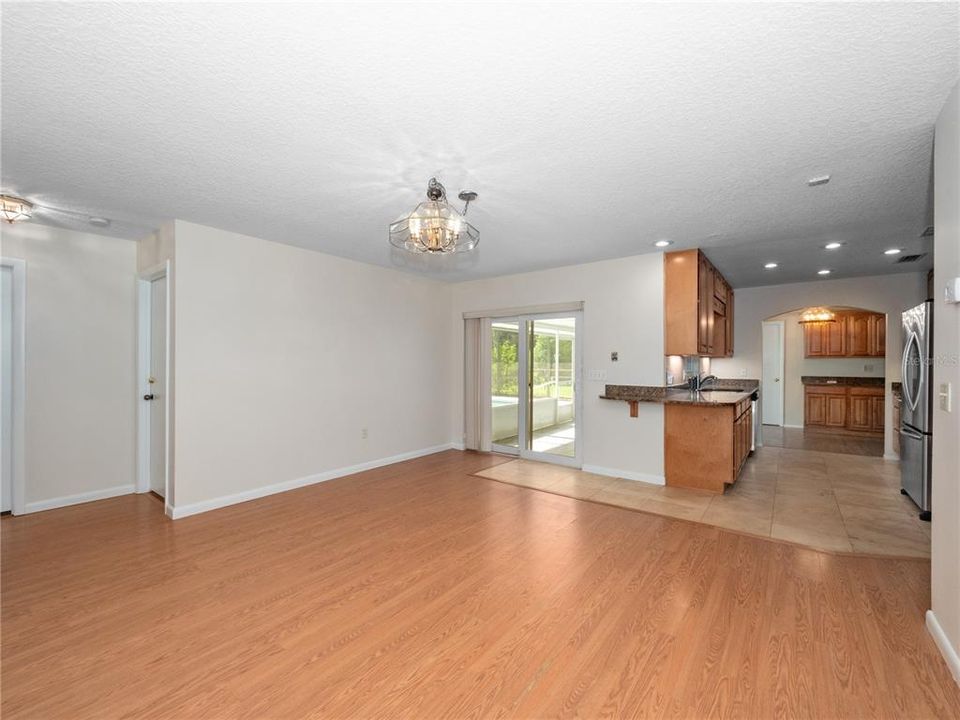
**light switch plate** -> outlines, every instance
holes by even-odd
[[[952,398],[952,392],[951,383],[941,383],[939,387],[938,398],[939,396],[939,409],[946,412],[951,412]]]
[[[945,287],[945,301],[948,303],[960,303],[960,277],[956,277],[948,280],[948,281]]]

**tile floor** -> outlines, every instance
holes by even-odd
[[[786,428],[775,426],[763,426],[762,431],[763,445],[767,447],[778,447],[809,450],[822,452],[882,457],[884,453],[884,441],[882,436],[860,435],[823,429]]]
[[[476,473],[486,478],[566,496],[709,524],[750,534],[789,541],[822,550],[889,556],[930,557],[930,524],[919,520],[914,504],[899,493],[899,464],[878,458],[765,446],[753,453],[736,484],[721,495],[601,476],[570,468],[523,460],[514,460]]]

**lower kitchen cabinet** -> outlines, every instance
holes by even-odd
[[[734,483],[751,451],[753,432],[752,402],[748,396],[735,404],[666,404],[665,409],[665,476],[667,486],[704,489],[722,493],[726,485]]]
[[[805,385],[805,411],[804,426],[843,429],[855,432],[882,433],[884,429],[884,416],[885,408],[884,389],[880,387],[850,387],[835,385]]]

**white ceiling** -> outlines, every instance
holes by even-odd
[[[958,75],[958,4],[443,4],[280,4],[46,3],[4,3],[2,25],[2,188],[68,212],[43,211],[40,221],[87,229],[88,214],[114,218],[110,232],[132,238],[174,217],[454,281],[654,251],[653,240],[671,238],[675,249],[702,246],[735,287],[813,279],[819,267],[832,267],[834,278],[895,270],[881,251],[891,245],[930,252],[931,243],[918,237],[930,220],[932,125]],[[461,257],[411,258],[389,249],[386,224],[415,205],[436,172],[452,196],[465,187],[480,193],[469,217],[482,233],[478,251]],[[831,239],[848,244],[829,256],[818,247]],[[807,178],[830,173],[830,184],[809,189]],[[761,268],[770,259],[782,264],[774,274]]]

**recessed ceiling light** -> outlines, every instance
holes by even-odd
[[[662,239],[655,242],[654,245],[657,247],[666,247],[672,245],[674,241]]]
[[[778,267],[778,263],[774,262],[769,262],[764,265],[764,268],[769,269],[773,269]]]
[[[826,184],[830,181],[830,175],[823,175],[808,179],[808,186],[816,186]]]
[[[832,271],[828,269],[822,269],[818,271],[818,275],[829,275]]]
[[[899,248],[891,248],[884,251],[885,256],[886,255],[896,255],[903,251]]]
[[[824,249],[831,250],[838,249],[844,244],[840,242],[831,242],[825,245],[824,244]]]

